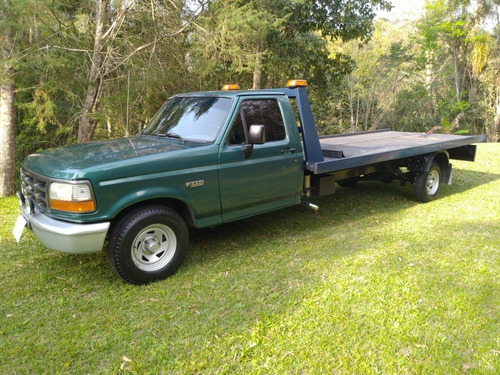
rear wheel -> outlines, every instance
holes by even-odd
[[[188,245],[188,231],[185,223],[178,213],[171,209],[163,206],[149,206],[132,211],[117,222],[113,229],[109,240],[107,252],[110,263],[115,273],[127,282],[134,284],[144,284],[163,279],[173,274],[179,267],[185,257]]]
[[[421,172],[417,173],[415,177],[414,188],[414,193],[418,201],[426,203],[427,202],[434,200],[437,195],[440,188],[441,182],[441,170],[439,166],[436,162],[433,162],[430,168],[427,172]]]

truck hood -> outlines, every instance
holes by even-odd
[[[90,168],[94,169],[104,165],[121,161],[134,159],[149,155],[175,151],[186,149],[203,145],[189,142],[185,144],[179,140],[168,138],[161,138],[150,136],[137,136],[111,140],[68,145],[63,147],[45,150],[40,152],[29,155],[24,162],[24,167],[39,174],[55,178],[67,178],[79,171],[85,170]]]

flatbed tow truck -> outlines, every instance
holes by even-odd
[[[396,180],[413,184],[416,200],[426,203],[436,198],[441,184],[451,182],[451,159],[475,161],[476,143],[486,141],[486,137],[400,132],[386,130],[342,135],[318,136],[306,89],[307,83],[302,80],[292,80],[283,88],[251,91],[229,86],[220,91],[187,93],[173,96],[163,106],[139,135],[120,139],[71,145],[41,152],[28,156],[21,166],[21,190],[18,195],[22,211],[13,233],[19,241],[26,225],[47,248],[68,253],[90,253],[102,251],[106,240],[108,244],[106,249],[111,266],[119,277],[132,284],[143,284],[168,277],[178,269],[184,259],[188,245],[188,227],[204,228],[303,203],[318,209],[306,199],[310,196],[322,196],[333,193],[336,185],[351,186],[361,180],[374,179],[389,182]]]

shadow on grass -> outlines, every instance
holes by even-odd
[[[184,272],[189,268],[202,264],[213,267],[213,271],[217,273],[217,264],[223,259],[237,253],[247,252],[258,255],[259,247],[269,246],[270,240],[277,248],[281,244],[286,247],[294,247],[290,237],[298,238],[303,237],[314,243],[314,232],[330,231],[332,235],[345,233],[346,225],[350,225],[371,215],[375,211],[379,214],[391,214],[415,206],[412,184],[401,186],[399,182],[387,184],[375,181],[360,182],[355,188],[338,188],[335,194],[319,198],[309,198],[321,208],[317,214],[305,206],[295,206],[233,222],[220,225],[214,228],[194,229],[190,231],[190,244],[189,255],[179,272]],[[61,267],[68,267],[86,278],[104,278],[111,281],[114,276],[109,266],[106,253],[83,255],[63,255],[53,260],[61,263]],[[450,186],[443,186],[439,196],[444,197],[462,193],[478,186],[498,180],[500,175],[475,171],[455,169],[454,174],[454,183]],[[353,253],[339,246],[336,252],[330,256],[340,256]]]
[[[319,198],[309,198],[321,208],[317,214],[305,206],[295,206],[210,228],[190,230],[190,246],[187,259],[179,272],[196,272],[196,268],[203,264],[214,272],[219,272],[218,266],[222,260],[236,256],[255,256],[265,258],[274,247],[277,252],[282,251],[284,255],[292,257],[294,243],[307,241],[314,245],[316,233],[331,232],[333,245],[336,235],[342,236],[360,221],[374,213],[388,215],[415,206],[412,184],[401,186],[399,182],[388,184],[373,181],[361,182],[354,188],[338,188],[335,194]],[[55,269],[62,267],[69,271],[75,282],[87,282],[91,279],[112,282],[122,282],[112,273],[105,251],[101,253],[84,255],[55,254],[45,259],[48,276],[58,277]],[[444,197],[463,193],[478,186],[490,183],[499,179],[500,175],[467,170],[455,169],[453,185],[443,186],[439,196]],[[335,251],[329,252],[328,256],[337,257],[352,254],[353,249],[346,240],[343,246],[337,246]],[[322,255],[321,250],[309,251],[306,257],[310,259]]]
[[[191,254],[186,263],[187,267],[195,266],[199,263],[211,262],[216,265],[222,258],[232,254],[247,251],[254,254],[259,252],[259,248],[265,248],[267,253],[273,245],[277,251],[287,251],[293,253],[294,242],[298,242],[302,245],[308,243],[309,247],[318,246],[317,250],[309,250],[306,257],[314,257],[317,252],[321,252],[320,246],[316,244],[315,233],[320,237],[331,236],[334,243],[337,234],[341,237],[345,237],[347,228],[355,228],[358,221],[362,221],[368,216],[372,216],[375,211],[379,214],[391,214],[414,206],[413,200],[408,200],[403,189],[399,186],[392,192],[383,184],[372,182],[358,185],[355,189],[346,188],[339,188],[336,194],[320,198],[309,199],[321,209],[316,213],[304,205],[286,208],[281,210],[256,216],[230,223],[223,224],[216,227],[191,231],[190,250]],[[351,254],[351,248],[347,249],[341,246],[337,246],[335,253],[329,255],[336,256]]]
[[[191,255],[187,262],[188,268],[199,263],[214,262],[216,265],[220,258],[237,251],[244,251],[245,246],[258,243],[260,239],[266,241],[273,238],[276,243],[286,243],[290,235],[307,237],[311,241],[311,231],[330,231],[334,233],[345,233],[346,225],[351,226],[376,212],[379,214],[388,215],[413,207],[416,203],[413,192],[413,185],[407,184],[403,186],[397,181],[387,184],[375,181],[360,182],[355,188],[338,188],[335,194],[319,198],[309,198],[320,207],[319,213],[315,213],[305,206],[292,207],[230,223],[223,224],[213,228],[208,228],[191,231],[190,246]],[[453,182],[451,186],[445,185],[441,187],[440,195],[438,199],[462,193],[479,186],[491,183],[499,179],[500,175],[492,173],[455,169]],[[341,248],[337,255],[343,253]]]
[[[488,184],[500,179],[500,175],[499,174],[476,171],[467,170],[454,168],[452,176],[453,176],[451,188],[452,190],[452,194],[458,193],[462,193],[466,191],[477,187],[483,185]],[[445,188],[445,194],[446,192],[446,186]]]

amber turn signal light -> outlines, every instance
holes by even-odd
[[[83,213],[95,211],[95,205],[92,200],[86,201],[70,201],[54,200],[50,200],[50,206],[52,210],[56,210],[75,213]]]

